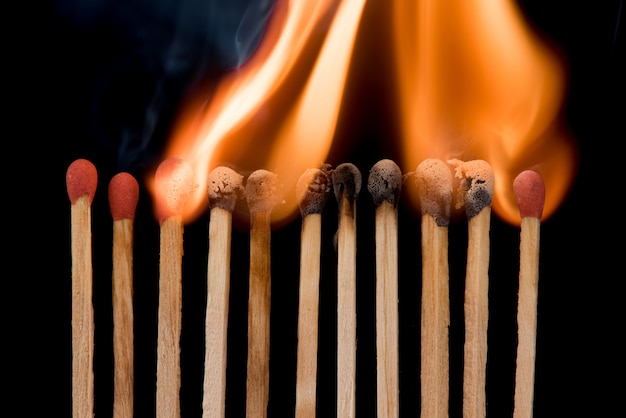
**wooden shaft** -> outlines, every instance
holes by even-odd
[[[93,291],[91,216],[89,196],[85,195],[78,198],[75,203],[71,205],[71,240],[72,262],[72,387],[73,417],[78,418],[92,417],[94,413],[94,375],[93,371],[94,349],[94,318],[92,297]]]
[[[182,320],[182,266],[183,244],[183,223],[180,215],[174,215],[163,220],[160,231],[160,268],[159,291],[158,324],[157,365],[156,414],[157,418],[173,418],[180,417],[180,387],[181,381],[180,358],[180,340]]]
[[[113,324],[114,368],[114,395],[113,418],[132,418],[134,409],[134,338],[133,323],[134,319],[133,304],[133,219],[121,219],[113,222],[113,273],[112,278]]]
[[[422,293],[421,338],[421,417],[443,418],[448,416],[449,386],[449,327],[450,323],[449,290],[448,237],[448,226],[438,226],[432,215],[424,214],[421,222],[422,240]]]

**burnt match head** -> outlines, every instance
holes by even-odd
[[[540,219],[542,215],[545,199],[545,185],[542,177],[537,172],[530,170],[525,170],[517,175],[513,182],[513,189],[520,212],[520,217],[535,217]]]
[[[282,191],[282,185],[279,183],[277,174],[263,169],[259,169],[251,173],[246,180],[245,191],[245,197],[247,201],[249,210],[251,214],[265,212],[271,212],[275,206],[281,202],[283,198]]]
[[[322,213],[329,196],[332,185],[327,171],[324,166],[321,170],[312,168],[308,169],[300,176],[296,185],[296,196],[298,200],[302,217],[314,213]]]
[[[130,174],[126,172],[120,172],[113,176],[110,181],[108,189],[108,195],[110,210],[114,221],[125,219],[134,220],[139,196],[139,186],[137,180]]]
[[[420,202],[421,214],[428,214],[433,217],[439,226],[449,226],[451,206],[453,191],[453,177],[450,168],[446,163],[439,159],[430,158],[425,160],[419,164],[415,172],[415,182],[418,189],[418,194]]]
[[[71,203],[75,204],[78,199],[85,195],[89,195],[89,206],[92,203],[97,186],[97,179],[98,181],[97,171],[93,163],[85,159],[78,159],[71,163],[66,172],[66,183],[68,195]]]
[[[447,162],[455,167],[455,176],[460,179],[460,185],[458,190],[460,201],[457,202],[457,208],[465,205],[466,216],[470,219],[479,213],[483,208],[491,206],[494,189],[494,175],[491,167],[485,160],[479,160],[463,161],[454,159]]]
[[[171,216],[182,214],[186,202],[193,189],[193,174],[190,164],[179,158],[172,157],[164,160],[158,167],[155,174],[155,189],[157,193],[157,212],[159,223],[162,224],[164,220]]]
[[[232,212],[236,205],[237,199],[243,196],[244,189],[243,182],[243,176],[232,169],[224,166],[218,166],[209,173],[208,184],[208,196],[210,208],[217,207]]]
[[[398,202],[402,185],[403,178],[401,170],[395,162],[389,159],[383,159],[374,164],[370,170],[368,178],[368,190],[372,196],[375,205],[378,206],[385,200],[396,206]]]
[[[337,166],[332,172],[332,180],[334,193],[337,201],[341,203],[343,197],[345,196],[351,206],[357,199],[360,191],[362,180],[361,173],[355,165],[350,163],[344,163]]]

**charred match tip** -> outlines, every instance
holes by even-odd
[[[242,196],[244,191],[243,180],[243,176],[232,169],[224,166],[218,166],[210,172],[208,180],[209,182],[208,188],[209,208],[218,207],[231,212],[234,210],[238,198]]]
[[[525,170],[517,175],[513,182],[513,189],[520,212],[521,217],[532,217],[541,218],[545,200],[545,185],[542,177],[537,172],[530,170]]]
[[[139,196],[139,188],[137,180],[130,174],[126,172],[120,172],[113,176],[110,181],[108,191],[108,195],[110,210],[114,221],[125,219],[134,220]]]
[[[370,170],[368,180],[368,190],[372,196],[374,202],[376,206],[380,206],[384,200],[388,201],[396,206],[398,202],[402,186],[403,176],[400,168],[395,162],[389,159],[383,159],[374,164]]]
[[[449,226],[451,205],[453,192],[453,180],[452,173],[449,166],[443,160],[430,158],[425,160],[419,164],[415,172],[415,181],[418,191],[422,215],[427,214],[431,215],[439,226]]]
[[[350,163],[344,163],[337,166],[332,172],[332,180],[334,192],[337,201],[341,203],[343,197],[345,197],[351,205],[355,202],[360,191],[362,181],[362,177],[360,172],[356,166]]]
[[[452,159],[447,162],[455,167],[455,176],[460,179],[459,196],[463,202],[457,202],[457,207],[464,205],[467,217],[471,218],[478,214],[485,207],[491,206],[494,189],[494,175],[491,167],[485,160],[474,160],[465,162],[457,159]]]
[[[156,171],[155,176],[155,188],[157,192],[157,211],[159,223],[162,224],[164,220],[171,216],[180,215],[188,198],[192,191],[193,187],[193,173],[190,165],[180,158],[171,157],[161,162]]]
[[[85,159],[78,159],[71,163],[66,172],[66,184],[69,198],[72,204],[75,204],[78,199],[86,194],[89,196],[89,204],[91,205],[94,197],[97,185],[97,171],[93,163]]]
[[[271,212],[276,205],[282,202],[282,186],[279,182],[277,174],[263,169],[259,169],[251,173],[246,180],[245,191],[245,197],[251,214],[265,212]]]
[[[304,216],[315,213],[322,213],[329,196],[331,188],[331,182],[327,170],[323,167],[322,169],[312,168],[308,169],[300,176],[296,185],[296,194],[299,204],[301,215]]]

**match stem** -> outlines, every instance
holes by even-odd
[[[203,408],[203,418],[223,418],[225,413],[226,372],[227,356],[227,338],[230,280],[231,239],[232,225],[232,211],[227,210],[220,207],[214,207],[210,210],[208,263],[207,274],[207,300],[205,326],[205,339],[206,343]]]
[[[448,227],[438,225],[434,217],[429,214],[423,214],[421,221],[422,239],[422,305],[421,328],[421,417],[448,417],[449,383],[449,330],[450,320],[449,297],[448,231]]]
[[[486,206],[468,220],[468,247],[465,286],[465,300],[464,304],[465,326],[463,399],[463,418],[484,418],[486,414],[486,373],[487,351],[488,301],[488,277],[490,242],[489,237],[491,210],[491,206]]]
[[[180,340],[182,320],[182,266],[183,244],[183,225],[181,215],[173,215],[163,219],[160,230],[160,268],[159,291],[158,325],[157,364],[157,380],[156,403],[157,418],[165,418],[180,417],[180,386],[181,382],[180,361]]]
[[[129,418],[133,416],[134,410],[134,373],[133,316],[133,256],[134,220],[126,218],[113,221],[113,273],[112,277],[113,287],[113,316],[114,322],[113,333],[114,355],[114,395],[113,418]]]
[[[319,294],[320,272],[321,228],[322,217],[321,213],[311,213],[302,217],[299,303],[296,396],[296,418],[315,418],[316,413],[317,361],[318,338]]]
[[[337,288],[337,342],[338,346],[337,357],[337,417],[351,418],[355,416],[356,344],[356,202],[351,202],[347,197],[343,196],[340,201],[337,241],[338,261]]]
[[[377,409],[379,418],[387,417],[391,418],[399,416],[399,369],[398,297],[398,222],[396,205],[384,199],[376,208],[375,225],[376,257],[376,341],[377,357]]]
[[[71,206],[71,239],[72,261],[72,350],[73,354],[72,371],[73,418],[93,417],[94,412],[94,375],[93,370],[94,348],[94,316],[92,300],[93,288],[91,218],[91,201],[89,195],[85,194],[77,199]]]
[[[539,242],[540,226],[540,218],[532,216],[528,216],[521,219],[520,251],[520,265],[517,320],[518,326],[518,338],[514,406],[515,404],[513,418],[529,418],[533,416],[534,379],[535,375],[536,340],[537,318]]]
[[[270,244],[271,234],[270,211],[251,212],[250,255],[248,318],[248,353],[246,391],[246,418],[266,417],[269,395],[270,326],[271,288]]]

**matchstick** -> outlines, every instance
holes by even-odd
[[[181,382],[180,359],[180,340],[182,320],[182,277],[183,229],[182,212],[186,201],[192,189],[192,171],[190,165],[181,159],[172,157],[165,160],[158,166],[155,176],[155,188],[157,195],[157,214],[160,227],[160,266],[159,289],[157,359],[156,418],[167,418],[180,417],[180,386]]]
[[[93,163],[85,159],[78,159],[71,163],[66,172],[66,183],[68,195],[71,203],[71,243],[72,265],[72,395],[73,418],[91,417],[94,413],[94,376],[93,371],[94,349],[94,318],[92,297],[93,291],[91,216],[91,205],[97,188],[97,171]]]
[[[455,176],[460,179],[459,197],[465,207],[466,215],[468,219],[468,246],[465,285],[464,306],[465,328],[463,397],[463,418],[484,418],[486,414],[486,375],[487,347],[489,263],[490,247],[489,233],[490,229],[491,208],[494,186],[493,170],[485,160],[474,160],[466,162],[458,160],[451,160],[447,162],[455,166]]]
[[[529,418],[533,416],[533,407],[535,368],[537,316],[539,250],[540,232],[540,220],[542,215],[545,198],[545,187],[542,177],[533,170],[525,170],[514,179],[513,188],[521,216],[520,235],[520,260],[517,320],[518,326],[518,338],[514,403],[514,418]]]
[[[403,180],[402,172],[396,163],[388,159],[383,159],[374,164],[369,172],[368,183],[368,189],[376,206],[375,221],[376,283],[376,341],[377,363],[377,418],[391,418],[399,416],[399,351],[398,284],[398,220],[397,207]]]
[[[361,186],[361,174],[357,167],[350,163],[343,163],[336,167],[331,174],[334,192],[339,208],[338,228],[336,238],[338,258],[337,278],[337,417],[350,418],[355,417],[356,371],[356,202]]]
[[[296,401],[295,414],[296,418],[316,418],[317,361],[318,339],[319,292],[321,255],[321,231],[322,213],[326,203],[332,187],[326,165],[321,169],[308,169],[300,177],[296,185],[296,193],[302,218],[300,261],[299,306],[298,321],[298,338],[296,380]]]
[[[230,168],[221,166],[212,170],[209,175],[208,195],[210,212],[209,231],[209,243],[207,277],[207,300],[205,324],[205,349],[203,411],[203,418],[223,418],[225,413],[226,372],[227,358],[227,336],[229,301],[231,248],[232,214],[238,198],[243,195],[243,177]]]
[[[415,176],[420,204],[421,216],[422,286],[421,337],[421,417],[447,417],[449,409],[449,336],[450,314],[449,287],[448,230],[452,198],[452,174],[448,165],[440,159],[425,159],[416,169]]]
[[[113,418],[133,418],[134,404],[134,365],[133,326],[134,317],[133,308],[133,258],[134,222],[139,193],[139,187],[135,178],[127,172],[121,172],[112,177],[109,184],[108,193],[110,210],[113,220],[113,263],[112,286],[113,320],[114,374],[114,393]]]
[[[245,194],[250,214],[251,229],[250,238],[249,296],[248,305],[248,348],[246,394],[246,418],[266,417],[269,398],[270,323],[271,287],[271,211],[282,198],[282,194],[277,175],[266,170],[260,169],[250,174],[246,181]]]

